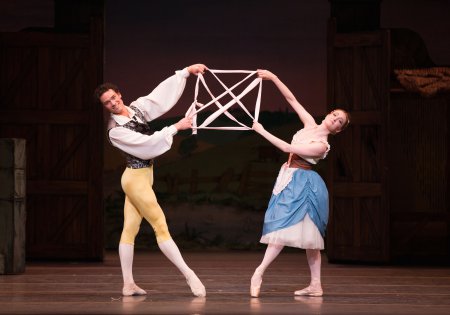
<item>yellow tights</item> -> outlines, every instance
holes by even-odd
[[[158,203],[154,192],[152,188],[153,182],[153,167],[136,169],[126,168],[122,176],[121,181],[122,188],[126,195],[124,209],[124,224],[122,233],[120,243],[124,243],[134,245],[135,238],[139,230],[143,216],[149,222],[153,229],[158,243],[165,241],[171,238],[163,211]]]

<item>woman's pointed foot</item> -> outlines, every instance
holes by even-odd
[[[261,285],[262,283],[262,273],[261,273],[258,271],[256,269],[251,279],[250,293],[251,297],[255,297],[255,298],[259,297]]]
[[[125,284],[123,287],[122,292],[123,296],[132,296],[147,295],[147,292],[139,287],[134,283],[130,284]]]
[[[204,286],[200,280],[196,275],[197,274],[193,273],[188,277],[186,279],[188,285],[189,285],[192,292],[194,296],[201,297],[206,297],[206,290]]]

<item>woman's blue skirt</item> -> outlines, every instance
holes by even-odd
[[[291,181],[282,191],[277,194],[272,194],[265,216],[263,228],[263,235],[282,229],[289,227],[303,220],[307,213],[317,227],[322,237],[324,237],[328,220],[329,208],[328,195],[328,191],[324,182],[318,173],[312,170],[306,170],[299,168],[293,173]]]

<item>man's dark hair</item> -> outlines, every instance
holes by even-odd
[[[95,102],[101,103],[100,101],[100,97],[106,92],[111,89],[117,93],[120,93],[119,89],[116,84],[111,83],[107,82],[100,85],[95,89],[94,94],[94,98]]]

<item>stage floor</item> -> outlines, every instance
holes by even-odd
[[[122,279],[117,252],[106,252],[104,263],[28,262],[25,274],[0,276],[0,314],[347,314],[434,314],[450,314],[450,267],[373,266],[365,265],[329,264],[324,254],[322,266],[323,297],[294,297],[293,292],[306,286],[310,279],[305,255],[302,251],[282,253],[267,271],[264,277],[260,298],[250,298],[249,293],[249,284],[252,273],[262,258],[263,252],[184,252],[185,261],[195,270],[207,289],[207,298],[194,298],[180,273],[160,252],[138,252],[135,257],[134,278],[138,285],[147,290],[147,297],[121,297]]]

